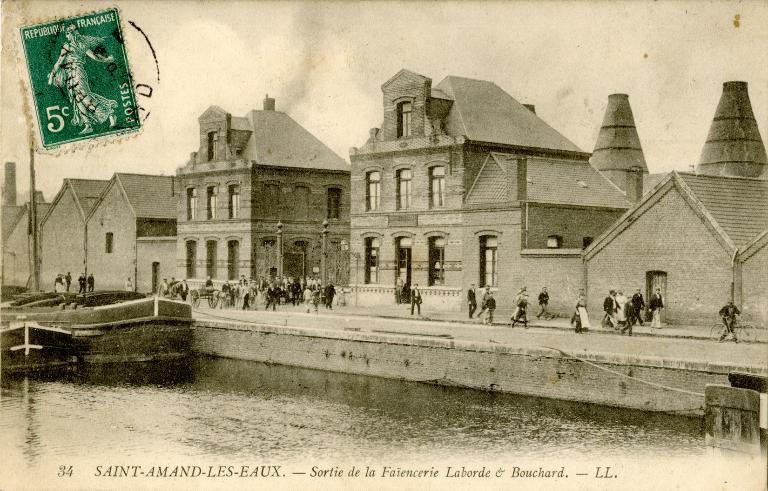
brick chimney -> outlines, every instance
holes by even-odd
[[[16,176],[16,166],[14,162],[5,162],[5,171],[3,189],[3,205],[15,206],[17,199]]]
[[[275,99],[269,97],[267,93],[263,101],[263,110],[268,111],[275,111]]]
[[[643,195],[643,173],[641,168],[637,167],[633,167],[626,172],[626,180],[625,189],[627,200],[631,203],[636,203],[640,201]]]
[[[632,110],[629,103],[627,94],[611,94],[608,99],[608,103],[604,117],[590,162],[593,166],[599,170],[615,184],[627,193],[628,200],[638,191],[634,188],[636,182],[634,169],[638,169],[640,186],[639,195],[642,196],[642,175],[648,173],[647,167],[635,124]]]
[[[742,81],[731,81],[723,83],[723,90],[696,171],[701,174],[746,177],[758,177],[765,175],[768,164],[765,147],[761,138],[752,108],[748,93],[747,83]]]

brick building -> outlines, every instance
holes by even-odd
[[[361,304],[393,304],[396,281],[420,285],[426,306],[453,310],[466,309],[464,295],[469,284],[496,288],[500,308],[510,308],[515,294],[525,284],[534,301],[540,287],[549,287],[552,307],[559,310],[570,308],[582,283],[582,249],[616,220],[629,206],[625,193],[590,165],[589,156],[537,116],[534,107],[521,104],[492,82],[451,76],[433,87],[431,79],[403,69],[382,85],[383,121],[381,128],[373,128],[364,146],[351,149],[352,177],[351,250],[360,261],[351,269]]]
[[[670,173],[659,181],[657,176],[651,175],[656,182],[639,203],[610,228],[585,251],[585,272],[590,310],[602,312],[602,299],[610,288],[622,288],[626,293],[639,287],[646,296],[657,287],[661,288],[666,304],[666,322],[675,323],[718,322],[717,310],[731,298],[743,309],[745,315],[764,324],[768,323],[768,196],[768,159],[754,118],[745,82],[726,82],[696,173]]]
[[[328,219],[327,238],[327,269],[330,281],[345,282],[348,275],[348,253],[340,249],[349,232],[349,164],[283,112],[275,110],[275,100],[266,96],[262,110],[252,110],[244,117],[237,117],[213,105],[199,117],[200,143],[198,151],[193,152],[188,163],[177,171],[182,191],[178,209],[177,277],[202,281],[208,276],[220,282],[241,277],[320,276],[323,221]]]
[[[126,278],[130,277],[136,290],[142,292],[154,292],[164,277],[170,279],[175,275],[176,235],[176,210],[179,197],[179,185],[173,176],[116,173],[108,183],[92,207],[87,217],[86,252],[88,272],[94,275],[97,289],[124,289]]]
[[[40,215],[40,234],[41,288],[50,289],[57,274],[70,272],[74,278],[86,270],[86,218],[109,181],[105,180],[79,179],[67,178],[63,180],[62,186],[52,201],[47,213]]]

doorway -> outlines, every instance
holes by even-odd
[[[396,240],[396,256],[397,266],[395,284],[398,284],[398,279],[402,280],[404,287],[404,296],[408,296],[412,283],[412,238],[408,237],[403,237]],[[404,299],[406,301],[410,300]]]
[[[661,313],[661,319],[662,323],[666,323],[666,314],[668,309],[669,303],[667,296],[667,292],[666,288],[667,284],[667,273],[663,271],[648,271],[646,274],[646,302],[649,303],[656,289],[660,289],[664,306]]]

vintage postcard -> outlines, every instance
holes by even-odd
[[[762,490],[768,485],[768,8],[766,2],[541,2],[359,1],[279,2],[4,0],[2,4],[0,79],[2,180],[0,334],[0,489],[319,489]]]

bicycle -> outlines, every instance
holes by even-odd
[[[744,322],[738,317],[734,320],[733,327],[733,334],[738,342],[751,342],[755,341],[756,336],[752,325]],[[710,329],[710,337],[721,342],[728,340],[729,333],[727,333],[726,327],[720,318],[720,321],[712,325]],[[724,333],[727,336],[723,337]]]

